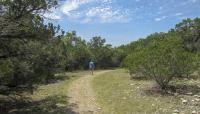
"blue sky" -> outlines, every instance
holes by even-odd
[[[165,32],[174,27],[176,23],[180,22],[182,19],[200,17],[200,0],[62,0],[59,2],[59,6],[55,9],[51,9],[50,12],[45,14],[45,17],[52,19],[53,23],[58,24],[66,31],[70,31],[74,30],[77,31],[78,36],[80,36],[88,41],[90,39],[94,36],[101,36],[107,40],[107,42],[115,46],[128,43],[136,40],[140,38],[143,38],[148,35],[155,32]]]

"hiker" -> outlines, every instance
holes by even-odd
[[[95,66],[93,61],[91,60],[89,63],[89,69],[91,70],[92,76],[93,74],[93,73]]]

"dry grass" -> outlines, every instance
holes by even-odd
[[[159,93],[151,94],[147,94],[146,89],[147,88],[151,88],[149,87],[155,86],[155,83],[151,81],[143,80],[130,80],[129,74],[124,70],[116,70],[111,72],[103,74],[97,77],[93,80],[93,84],[95,92],[96,92],[97,100],[103,107],[103,114],[172,114],[175,110],[179,110],[180,113],[189,114],[193,111],[196,110],[197,112],[200,111],[200,102],[197,103],[196,106],[190,104],[189,101],[190,101],[194,98],[193,96],[183,95],[171,96],[173,95],[162,95]],[[188,104],[182,104],[181,99],[181,98],[186,99],[188,99]],[[200,85],[199,81],[195,81],[198,83],[194,83]],[[190,82],[191,84],[191,81],[187,81]]]
[[[0,114],[65,114],[68,112],[71,114],[77,114],[71,110],[67,105],[68,105],[68,99],[67,94],[69,86],[73,80],[75,80],[81,76],[88,73],[88,71],[80,71],[82,72],[66,73],[65,73],[57,75],[58,80],[57,80],[50,84],[44,85],[40,85],[34,93],[35,94],[31,95],[26,93],[21,97],[16,97],[16,95],[14,100],[12,95],[12,98],[7,96],[0,96]]]

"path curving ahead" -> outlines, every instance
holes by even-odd
[[[84,76],[78,79],[73,82],[72,83],[69,89],[68,95],[69,99],[69,105],[72,110],[77,114],[101,114],[101,108],[100,106],[97,102],[91,85],[91,81],[92,81],[94,77],[104,73],[105,73],[110,71],[98,71],[97,73],[96,71],[94,75],[87,74],[89,75],[84,75]]]

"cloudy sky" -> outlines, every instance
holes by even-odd
[[[58,24],[66,31],[70,31],[75,30],[79,36],[87,40],[97,35],[106,38],[107,42],[112,44],[116,46],[121,44],[125,44],[143,37],[155,32],[163,32],[167,31],[175,26],[175,24],[186,18],[194,18],[200,16],[200,0],[60,0],[59,7],[55,9],[51,9],[51,13],[44,14],[47,17],[52,19],[53,23]]]

